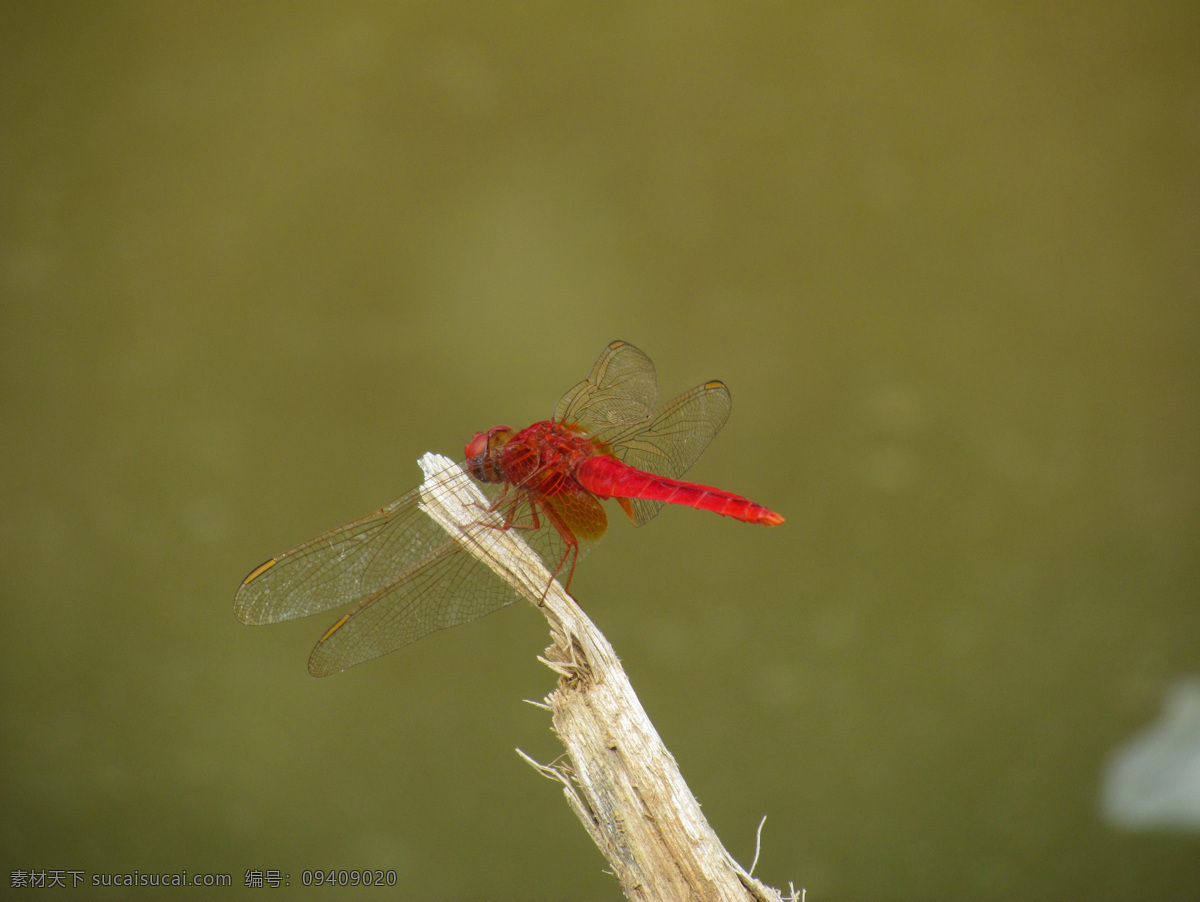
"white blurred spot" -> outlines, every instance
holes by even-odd
[[[1175,682],[1168,690],[1162,718],[1145,731],[1129,740],[1112,758],[1105,779],[1102,801],[1103,816],[1113,825],[1130,830],[1161,828],[1200,830],[1200,677],[1186,677]]]

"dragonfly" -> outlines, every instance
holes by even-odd
[[[483,489],[488,503],[460,537],[454,537],[424,511],[420,486],[372,514],[326,532],[257,566],[244,579],[235,598],[235,615],[245,624],[275,623],[325,612],[353,602],[353,606],[324,633],[311,653],[308,666],[312,676],[326,676],[392,652],[434,632],[478,619],[522,597],[477,555],[466,552],[464,540],[486,551],[503,531],[516,530],[541,556],[553,579],[564,575],[568,591],[577,563],[606,532],[608,521],[603,501],[613,499],[635,527],[645,525],[668,503],[710,511],[742,521],[773,526],[785,522],[782,516],[739,495],[680,479],[727,421],[731,408],[730,390],[720,381],[707,381],[656,409],[657,389],[655,367],[646,354],[628,342],[614,341],[603,350],[587,377],[562,396],[549,419],[518,431],[501,425],[473,435],[459,469]]]

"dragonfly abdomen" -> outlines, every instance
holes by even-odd
[[[585,489],[603,497],[641,499],[681,505],[709,511],[750,523],[777,525],[785,521],[780,515],[741,496],[712,487],[659,476],[629,466],[609,456],[599,456],[582,461],[575,469],[575,477]]]

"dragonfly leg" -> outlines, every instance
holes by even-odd
[[[572,541],[564,551],[562,556],[543,593],[542,600],[543,604],[550,585],[562,570],[568,555],[573,555],[570,568],[563,588],[569,595],[569,589],[578,559],[578,551],[579,547],[577,541]]]
[[[534,530],[542,528],[535,505],[529,504],[529,516],[530,522],[526,523],[516,522],[521,508],[527,506],[519,500],[509,505],[504,514],[504,519],[502,523],[482,522],[477,522],[477,525],[487,528],[505,531],[510,529],[527,530]],[[490,507],[480,509],[487,513],[496,513],[500,510],[498,502]]]
[[[550,504],[542,502],[541,506],[547,518],[557,531],[565,546],[564,550],[543,593],[540,603],[544,603],[545,598],[554,579],[562,572],[568,557],[572,556],[570,568],[563,589],[569,593],[569,588],[578,559],[579,542],[569,526]],[[531,505],[536,520],[536,505]]]

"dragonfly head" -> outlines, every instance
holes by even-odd
[[[495,426],[485,432],[476,433],[465,448],[465,464],[470,475],[477,481],[487,483],[498,483],[504,481],[504,476],[494,457],[495,453],[509,441],[516,432],[509,426]]]

